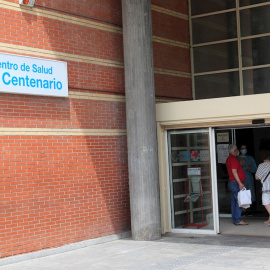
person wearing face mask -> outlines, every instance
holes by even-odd
[[[245,188],[244,184],[245,180],[245,174],[243,169],[240,163],[237,158],[239,154],[239,152],[236,145],[231,143],[228,147],[229,155],[226,161],[226,165],[227,169],[229,175],[228,188],[231,193],[231,211],[233,222],[236,225],[248,225],[248,223],[242,220],[242,209],[238,206],[238,202],[237,197],[238,193],[241,189]]]
[[[245,185],[246,189],[250,190],[251,192],[252,199],[253,205],[256,200],[255,191],[254,178],[253,174],[255,174],[257,170],[257,166],[252,156],[247,155],[247,149],[246,145],[241,145],[240,150],[240,155],[237,157],[244,171],[245,175]],[[244,213],[246,212],[248,215],[248,213],[246,210]]]

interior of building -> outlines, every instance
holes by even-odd
[[[266,126],[259,126],[257,127],[246,127],[226,129],[217,129],[215,134],[226,132],[230,134],[230,143],[236,143],[239,148],[243,145],[246,145],[248,152],[247,154],[253,157],[257,166],[263,162],[260,155],[260,150],[265,149],[270,149],[270,128]],[[261,193],[262,186],[260,181],[256,181],[254,177],[255,201],[252,202],[251,207],[246,209],[242,214],[244,219],[249,221],[250,227],[245,228],[245,234],[251,234],[258,233],[264,235],[270,235],[270,228],[263,225],[259,226],[268,218],[268,214],[265,208],[262,204],[262,191]],[[228,175],[226,165],[218,162],[218,156],[216,160],[217,172],[218,190],[219,212],[221,228],[221,233],[231,232],[233,228],[228,229],[231,222],[230,216],[231,211],[230,206],[231,195],[227,187]],[[240,229],[234,228],[235,233]],[[255,223],[257,227],[253,227]]]

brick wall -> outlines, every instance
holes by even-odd
[[[179,1],[175,0],[171,1],[152,0],[152,17],[153,39],[154,65],[156,69],[162,69],[162,72],[155,72],[155,83],[156,97],[174,98],[178,100],[184,99],[192,99],[191,80],[191,74],[189,32],[188,9],[187,1]]]
[[[21,95],[0,93],[0,174],[1,184],[0,217],[1,221],[0,240],[0,258],[58,246],[130,230],[128,179],[124,91],[124,75],[121,18],[121,1],[117,0],[50,1],[46,0],[36,0],[36,5],[33,9],[20,7],[17,0],[8,1],[0,0],[0,52],[20,54],[68,62],[69,98],[59,98]],[[187,15],[186,1],[180,4],[175,0],[167,4],[156,0],[152,4],[156,96],[171,99],[191,99],[191,88],[188,31],[188,21],[182,14]]]
[[[129,230],[129,208],[126,151],[126,145],[124,136],[1,136],[0,143],[2,154],[0,160],[1,167],[0,176],[3,181],[0,187],[4,188],[4,196],[1,200],[1,220],[4,220],[4,227],[0,230],[1,246],[1,257],[53,247],[87,239],[121,232]]]

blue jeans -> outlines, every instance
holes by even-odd
[[[242,210],[238,205],[237,197],[239,190],[240,192],[239,186],[237,182],[233,182],[229,181],[228,184],[228,188],[231,193],[231,208],[232,218],[234,223],[238,223],[241,222],[242,218],[241,213],[242,215]]]

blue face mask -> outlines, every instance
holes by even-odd
[[[243,149],[239,151],[241,151],[241,154],[246,155],[247,153],[247,149]]]

